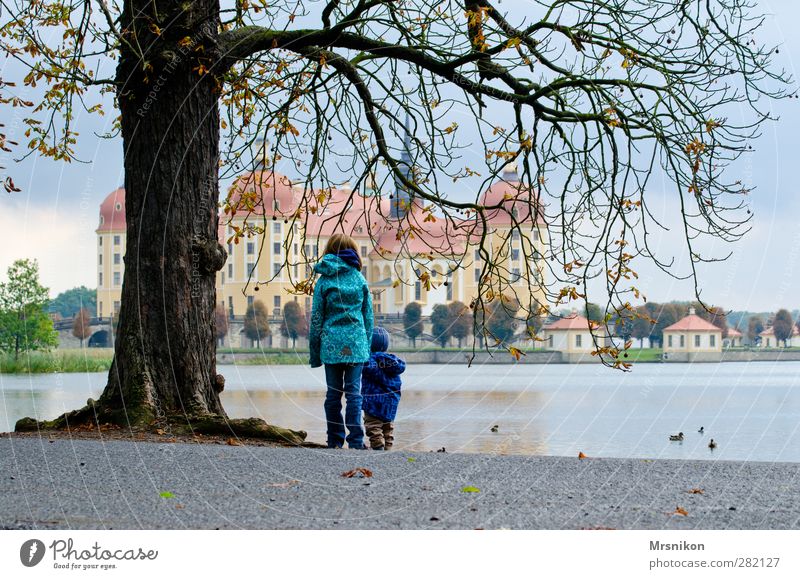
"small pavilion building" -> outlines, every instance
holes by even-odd
[[[701,358],[705,358],[704,354],[721,354],[722,348],[722,332],[720,328],[697,315],[695,309],[691,307],[687,316],[663,330],[663,344],[665,357],[668,359],[676,357],[689,360],[697,358],[699,353]]]
[[[727,334],[723,340],[723,346],[727,348],[738,348],[743,347],[743,335],[740,331],[735,328],[728,328]]]
[[[573,361],[591,353],[596,347],[591,325],[588,319],[574,312],[569,316],[557,320],[543,327],[544,343],[547,349],[561,352],[566,361]]]
[[[777,339],[775,335],[774,328],[770,326],[760,333],[759,336],[761,338],[760,345],[761,348],[800,347],[800,332],[795,324],[794,326],[793,324],[791,337],[787,339],[785,344]]]

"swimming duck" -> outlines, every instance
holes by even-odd
[[[490,428],[491,432],[495,433],[499,431],[499,425],[495,425]]]
[[[703,434],[704,432],[704,427],[701,426],[698,431],[699,433]]]
[[[682,432],[678,432],[680,433],[676,435],[670,435],[669,438],[670,441],[683,441],[684,437],[684,435]]]
[[[711,439],[708,445],[709,448],[713,450],[714,449],[717,447],[717,443],[713,440],[715,439]]]

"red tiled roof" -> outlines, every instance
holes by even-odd
[[[721,329],[695,314],[690,314],[673,324],[665,328],[664,331],[673,331],[677,332],[696,331],[706,332],[717,331],[721,332]]]
[[[582,316],[576,314],[566,318],[562,318],[542,328],[550,331],[555,330],[588,330],[590,327],[590,323],[588,319]]]
[[[741,332],[735,328],[728,328],[727,335],[728,338],[735,338],[742,337],[742,332]]]

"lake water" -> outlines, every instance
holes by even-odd
[[[581,451],[592,457],[690,458],[800,462],[800,362],[706,364],[640,364],[627,374],[597,365],[489,365],[469,368],[463,365],[411,365],[403,376],[404,388],[396,426],[396,448],[427,451],[445,447],[448,452],[497,452],[513,454],[576,455]],[[323,370],[297,366],[222,366],[218,367],[227,379],[223,402],[230,417],[260,416],[270,423],[308,431],[310,440],[325,442],[323,400],[325,388]],[[0,432],[9,431],[21,416],[52,418],[99,395],[106,380],[105,373],[20,376],[0,375]],[[686,437],[682,443],[670,442],[667,435],[683,431]],[[712,452],[706,445],[712,436],[720,446]],[[494,424],[500,426],[497,434],[489,431]],[[696,431],[704,425],[705,435]]]

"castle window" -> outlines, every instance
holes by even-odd
[[[254,243],[252,242],[248,242],[247,245],[247,255],[252,255],[255,253],[254,249]]]
[[[121,284],[121,273],[119,272],[114,272],[113,275],[113,283],[114,287],[119,287]]]
[[[119,246],[121,242],[121,239],[119,235],[115,235],[113,238],[113,243],[115,246]]]
[[[114,253],[113,261],[114,265],[119,265],[121,262],[121,257],[120,253]]]
[[[280,242],[277,242],[273,243],[273,253],[276,255],[280,255],[281,251],[281,244]]]
[[[282,233],[281,232],[281,225],[279,222],[275,222],[274,224],[273,222],[273,233],[278,234]]]
[[[248,263],[247,266],[247,273],[248,277],[251,276],[255,268],[255,263]]]

